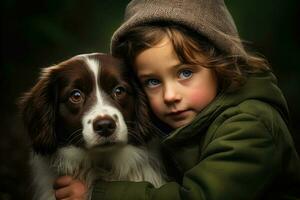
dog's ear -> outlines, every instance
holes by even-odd
[[[24,124],[30,137],[34,151],[41,154],[50,154],[54,152],[57,147],[55,131],[55,127],[57,103],[57,90],[55,84],[55,76],[56,66],[52,67],[45,68],[42,72],[39,80],[31,90],[23,95],[20,99],[19,104],[20,109]]]

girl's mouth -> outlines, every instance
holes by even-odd
[[[175,111],[167,113],[167,116],[172,118],[175,119],[179,120],[183,118],[184,118],[189,114],[190,110],[186,109],[188,110],[183,110]]]

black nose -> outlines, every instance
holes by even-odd
[[[107,137],[113,134],[116,128],[116,124],[114,120],[109,116],[100,116],[102,117],[97,117],[93,122],[93,127],[94,131],[100,135],[100,136]]]

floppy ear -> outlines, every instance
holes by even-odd
[[[21,98],[19,102],[20,109],[24,124],[30,137],[34,151],[41,154],[50,154],[54,152],[57,147],[56,141],[55,128],[57,96],[57,92],[55,86],[55,76],[54,78],[55,67],[48,67],[42,71],[41,77],[34,87],[28,92],[24,94]]]

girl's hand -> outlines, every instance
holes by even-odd
[[[87,187],[86,186],[82,181],[75,179],[74,179],[70,176],[61,176],[55,180],[54,186],[55,192],[55,196],[57,200],[86,200]]]

